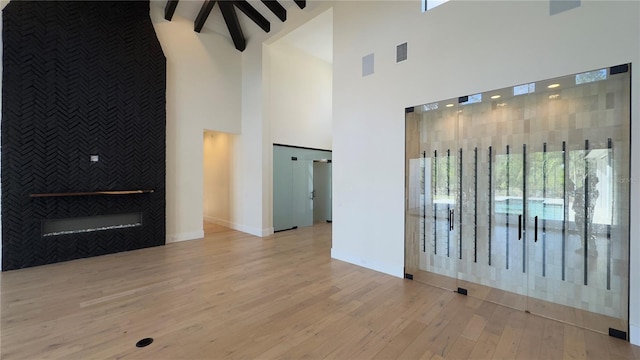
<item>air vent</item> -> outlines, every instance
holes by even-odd
[[[407,60],[407,44],[405,41],[405,43],[398,45],[397,44],[396,53],[396,62],[398,63]]]
[[[362,58],[362,77],[370,75],[374,73],[374,53],[367,55]]]

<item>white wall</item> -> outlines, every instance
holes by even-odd
[[[273,143],[324,149],[331,149],[332,127],[332,68],[331,64],[294,47],[283,39],[270,46],[266,47],[266,53],[269,58],[270,84],[270,94],[268,108],[271,131],[271,138]]]
[[[242,54],[242,89],[241,134],[234,143],[233,151],[235,159],[233,167],[235,181],[231,202],[234,206],[231,216],[236,223],[236,229],[260,236],[265,236],[273,233],[272,202],[272,151],[271,122],[269,111],[271,81],[279,81],[270,76],[270,59],[268,47],[291,31],[330,8],[331,4],[327,1],[309,1],[304,11],[292,5],[287,10],[287,21],[283,23],[276,21],[271,21],[271,32],[267,34],[255,34],[247,40],[247,48]]]
[[[333,163],[333,239],[332,256],[397,276],[403,276],[404,247],[404,108],[410,106],[553,77],[630,62],[634,63],[632,78],[640,79],[640,3],[624,1],[583,1],[579,8],[550,17],[548,1],[451,1],[426,13],[420,13],[420,1],[368,1],[364,7],[362,2],[336,2],[334,6]],[[631,261],[631,338],[636,343],[640,343],[640,262]],[[632,219],[640,219],[640,156],[633,157]],[[631,259],[640,259],[640,224],[636,220],[631,227]],[[361,77],[362,56],[375,53],[375,74]],[[395,64],[395,46],[408,40],[408,61]],[[638,97],[632,99],[632,124],[640,121]],[[639,142],[634,140],[632,154],[640,154]],[[632,125],[634,138],[640,137],[640,126]],[[640,90],[636,79],[631,92],[637,94]]]
[[[231,147],[232,149],[234,136],[230,134],[219,132],[205,131],[203,135],[203,216],[205,220],[228,227],[230,227],[230,197],[232,178],[231,166],[232,158]]]
[[[167,173],[166,178],[167,196],[167,242],[199,238],[203,236],[203,129],[233,133],[240,133],[241,90],[241,55],[229,42],[226,38],[206,30],[201,33],[193,32],[193,19],[186,19],[175,14],[171,22],[164,20],[164,6],[155,6],[151,6],[150,15],[167,60]]]

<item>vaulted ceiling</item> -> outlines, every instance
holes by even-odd
[[[257,25],[263,32],[269,32],[271,28],[271,22],[267,17],[273,17],[269,14],[275,15],[277,21],[285,22],[287,18],[287,10],[279,0],[261,0],[262,7],[253,6],[258,2],[251,2],[244,0],[204,0],[201,4],[200,10],[194,20],[194,31],[201,32],[208,18],[215,8],[219,9],[229,34],[237,50],[242,51],[246,48],[246,39],[239,13]],[[167,0],[165,7],[165,19],[171,21],[176,9],[184,3],[194,3],[191,1]],[[304,9],[306,5],[306,0],[280,0],[283,1],[293,1],[300,9]]]

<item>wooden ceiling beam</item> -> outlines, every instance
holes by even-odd
[[[246,15],[255,23],[266,32],[270,32],[270,22],[263,16],[252,6],[245,0],[240,0],[238,1],[234,1],[235,6]]]
[[[219,3],[222,14],[235,46],[238,51],[244,51],[246,47],[246,41],[243,34],[234,6],[231,2],[222,1]]]
[[[215,0],[205,0],[198,14],[194,23],[194,31],[200,33],[208,17],[216,2]]]
[[[178,0],[168,0],[165,7],[165,19],[169,21],[171,21],[176,9],[178,2]]]
[[[295,0],[293,1],[297,4],[300,9],[304,9],[306,6],[306,0]]]
[[[262,0],[262,3],[278,17],[282,22],[286,21],[286,9],[279,4],[277,0]]]

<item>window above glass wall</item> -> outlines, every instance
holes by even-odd
[[[450,0],[422,0],[422,12],[425,12],[434,8],[449,1]]]

